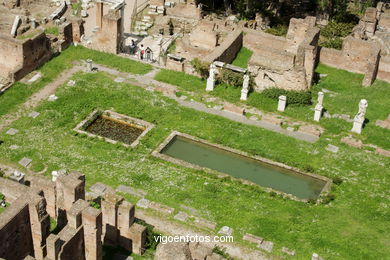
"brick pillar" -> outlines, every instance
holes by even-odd
[[[84,231],[85,258],[85,260],[102,260],[102,244],[101,240],[102,234],[102,213],[100,210],[90,207],[87,208],[82,211],[82,219]]]
[[[58,260],[58,257],[63,244],[63,241],[61,241],[59,236],[54,234],[51,234],[47,239],[46,244],[47,242],[47,258],[51,260]]]
[[[145,250],[146,234],[146,227],[136,223],[133,223],[133,224],[127,231],[123,230],[123,233],[121,230],[121,240],[124,241],[131,241],[132,250],[130,251],[136,254],[142,255],[143,254]]]
[[[82,212],[84,209],[89,207],[89,205],[87,201],[83,200],[79,200],[75,202],[72,207],[68,212],[67,210],[67,217],[68,225],[73,228],[75,229],[79,228],[82,223]]]
[[[29,213],[30,217],[31,229],[33,243],[34,255],[37,260],[42,260],[46,255],[46,239],[50,232],[50,220],[49,216],[46,211],[46,203],[45,198],[35,194],[31,193],[26,196],[30,199],[29,204]]]
[[[103,223],[103,241],[104,245],[112,246],[117,247],[118,238],[117,219],[118,207],[123,198],[117,195],[113,192],[106,192],[103,197],[101,204],[102,211],[103,217],[102,219]]]
[[[132,251],[132,243],[131,239],[127,238],[126,235],[130,227],[134,222],[135,216],[135,206],[130,203],[126,201],[123,201],[119,207],[118,210],[117,223],[118,221],[117,226],[119,230],[119,245],[123,248],[129,251]]]
[[[101,30],[102,26],[103,9],[103,3],[101,2],[96,2],[96,26],[98,26]]]

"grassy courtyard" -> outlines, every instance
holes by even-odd
[[[243,235],[249,233],[260,236],[275,243],[273,253],[281,255],[280,249],[284,246],[297,250],[297,259],[308,258],[314,251],[327,259],[385,259],[390,253],[389,224],[390,218],[389,209],[390,159],[343,145],[336,155],[325,150],[330,135],[323,137],[314,145],[259,128],[242,124],[180,106],[173,100],[126,83],[115,83],[110,75],[99,72],[92,74],[77,73],[74,77],[77,86],[63,86],[55,92],[59,99],[54,102],[46,101],[34,109],[42,114],[34,120],[25,116],[11,125],[20,131],[16,136],[7,136],[5,128],[0,134],[0,161],[15,164],[23,157],[33,158],[32,167],[33,171],[40,171],[47,167],[46,174],[58,169],[77,170],[86,174],[88,186],[99,181],[114,187],[121,184],[143,189],[148,192],[147,198],[179,209],[181,204],[197,209],[202,217],[218,223],[218,228],[224,225],[234,228],[234,240],[240,243]],[[178,166],[153,157],[150,153],[174,130],[182,132],[253,154],[258,155],[331,178],[339,177],[345,180],[339,185],[333,185],[332,193],[336,199],[329,204],[313,205],[294,201],[265,192],[261,188],[245,185],[229,178],[220,179],[205,172]],[[136,148],[130,149],[75,133],[72,129],[95,109],[110,110],[147,121],[157,125],[142,140]],[[83,58],[79,53],[87,50],[80,48],[71,48],[47,64],[42,67],[56,75],[70,64],[70,60]],[[167,76],[172,72],[164,71],[157,77],[165,76],[173,80],[180,80],[180,88],[201,93],[205,86],[204,82],[189,77]],[[94,61],[123,70],[138,73],[146,73],[150,68],[135,66],[129,68],[121,58],[100,59],[98,54]],[[345,113],[355,114],[360,96],[351,96]],[[385,117],[374,104],[379,101],[371,100],[368,111],[368,117]],[[214,93],[228,99],[239,98],[235,88],[224,92],[217,89]],[[329,74],[326,87],[341,94],[342,86],[332,82]],[[325,97],[325,104],[329,110],[341,101]],[[351,124],[324,122],[323,124],[336,125],[345,132]],[[17,95],[20,90],[20,100],[30,93],[24,93],[22,88],[14,88],[13,93]],[[295,109],[299,118],[309,114],[299,108],[291,108],[291,112]],[[384,88],[379,85],[366,91],[371,96],[376,88]],[[8,148],[13,143],[21,147],[15,151]],[[10,104],[15,108],[20,101],[16,99]],[[331,70],[321,65],[318,72]],[[58,59],[66,59],[68,63],[62,64]],[[1,99],[7,102],[5,94]],[[389,104],[382,104],[384,110]],[[364,131],[369,132],[369,124]],[[330,102],[336,102],[331,107]],[[377,99],[383,95],[379,93]]]
[[[317,93],[323,89],[330,91],[329,93],[325,93],[324,106],[327,111],[331,114],[342,114],[349,115],[352,120],[357,112],[360,99],[367,99],[369,103],[366,116],[367,122],[361,135],[355,135],[356,138],[360,139],[365,143],[377,145],[385,149],[390,149],[390,139],[388,130],[375,125],[375,121],[387,118],[390,110],[390,103],[388,99],[390,95],[390,84],[379,80],[376,81],[371,87],[365,88],[361,86],[363,75],[356,74],[341,70],[339,70],[320,64],[316,71],[319,74],[327,74],[327,76],[321,80],[311,88],[313,105],[309,106],[300,106],[292,105],[288,106],[285,112],[281,113],[276,110],[278,101],[264,96],[260,93],[254,92],[250,93],[247,102],[239,101],[241,89],[234,87],[223,85],[217,85],[213,92],[205,92],[206,81],[200,78],[190,75],[174,71],[166,70],[161,70],[155,77],[156,80],[178,86],[180,91],[184,94],[191,92],[198,100],[202,100],[204,95],[208,94],[239,105],[248,105],[267,112],[273,112],[313,124],[317,124],[313,119],[314,111],[313,111],[317,98]],[[343,136],[349,135],[353,124],[341,119],[331,118],[333,119],[322,118],[319,124],[326,129],[326,135],[329,135],[336,143]]]

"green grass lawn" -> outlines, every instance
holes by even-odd
[[[92,50],[79,46],[77,47],[71,46],[58,56],[53,58],[50,62],[45,64],[40,68],[38,69],[43,75],[41,79],[29,85],[17,81],[13,86],[0,96],[0,117],[14,110],[16,106],[26,101],[32,94],[36,92],[44,86],[51,82],[64,70],[70,68],[74,64],[71,62],[83,59],[92,59],[94,62],[112,67],[120,71],[127,72],[131,72],[135,74],[145,74],[153,69],[150,65],[141,63],[128,59],[119,57],[115,55]]]
[[[238,53],[235,59],[232,63],[232,64],[243,68],[247,68],[248,63],[253,53],[252,51],[244,47],[242,47]]]
[[[277,105],[277,101],[263,96],[262,94],[254,92],[250,93],[247,102],[239,101],[241,88],[237,88],[224,85],[217,85],[214,91],[208,93],[208,94],[236,104],[246,104],[267,112],[273,112],[288,116],[294,119],[309,122],[313,124],[318,124],[317,122],[313,121],[314,112],[313,110],[316,103],[318,91],[324,88],[333,92],[325,94],[324,106],[327,111],[332,114],[346,114],[353,118],[358,111],[358,102],[363,98],[368,100],[368,107],[366,117],[368,121],[361,135],[353,135],[357,138],[368,144],[374,144],[386,149],[390,149],[390,143],[389,130],[381,128],[375,125],[375,121],[379,119],[384,120],[390,112],[390,84],[382,81],[378,80],[370,87],[365,88],[361,86],[363,75],[351,73],[346,71],[336,69],[320,64],[315,72],[329,75],[321,80],[312,87],[312,93],[313,106],[296,106],[292,105],[288,106],[285,112],[281,113],[276,111]],[[200,99],[207,93],[205,90],[206,82],[197,77],[179,72],[165,70],[161,70],[155,77],[156,80],[179,86],[180,91],[184,93],[190,91]],[[337,135],[338,139],[349,134],[353,124],[340,119],[330,119],[322,118],[319,124],[326,129],[328,134]]]
[[[197,209],[202,217],[218,223],[218,228],[224,225],[233,227],[235,241],[242,243],[242,236],[247,232],[275,242],[274,253],[281,256],[280,248],[285,246],[296,250],[298,259],[308,259],[314,251],[327,259],[386,259],[390,253],[389,239],[390,227],[389,201],[390,193],[390,159],[340,144],[333,140],[331,142],[341,146],[337,154],[324,150],[329,141],[324,137],[312,144],[259,128],[234,122],[221,117],[200,112],[180,106],[177,102],[161,95],[124,83],[116,83],[102,72],[92,74],[77,73],[74,77],[77,86],[63,86],[55,92],[59,99],[54,102],[45,101],[35,109],[42,114],[35,119],[24,117],[13,123],[11,127],[21,130],[16,136],[5,135],[6,128],[0,134],[0,153],[2,161],[16,164],[23,156],[33,159],[32,165],[48,165],[47,173],[60,169],[75,170],[85,173],[88,186],[99,181],[115,187],[121,184],[143,189],[148,192],[147,198],[167,205],[178,210],[182,204]],[[294,166],[303,170],[310,169],[316,173],[330,178],[341,177],[344,181],[340,186],[334,185],[332,192],[337,198],[329,204],[313,205],[271,195],[260,188],[246,185],[229,178],[220,179],[203,171],[185,168],[153,157],[150,153],[174,130],[182,132],[217,143]],[[132,149],[75,133],[72,129],[95,109],[110,110],[147,121],[157,125],[141,141],[137,147]],[[199,94],[205,87],[204,81],[191,77],[186,77],[180,88],[193,90],[199,86]],[[334,91],[342,91],[341,86],[333,86],[330,76],[322,85]],[[356,112],[359,95],[351,97],[351,107],[345,111]],[[331,110],[332,99],[325,97],[325,106]],[[20,149],[14,150],[7,148],[13,144],[19,145]],[[376,116],[376,109],[372,109],[367,117]],[[58,62],[54,60],[47,64],[48,68]],[[166,76],[167,72],[163,71],[158,77]],[[330,69],[320,67],[321,73]],[[371,91],[381,86],[374,85]],[[78,56],[69,52],[69,56]]]

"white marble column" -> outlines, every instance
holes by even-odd
[[[323,105],[324,93],[322,92],[318,92],[318,101],[316,106],[315,107],[314,121],[315,121],[319,122],[322,115],[323,109]]]
[[[207,80],[206,92],[207,91],[213,91],[215,86],[215,78],[217,70],[217,69],[214,63],[213,62],[210,66],[209,76]]]
[[[356,133],[361,134],[361,133],[365,119],[365,115],[368,104],[367,100],[363,99],[359,102],[359,111],[357,114],[354,119],[353,126],[352,130],[351,131]]]
[[[243,78],[243,87],[242,87],[240,100],[246,101],[247,99],[248,94],[249,90],[249,84],[250,76],[247,74],[245,74]]]
[[[279,99],[278,106],[277,110],[281,112],[284,112],[285,110],[287,99],[287,97],[285,96],[279,96]]]

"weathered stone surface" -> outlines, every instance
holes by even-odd
[[[303,125],[299,127],[298,131],[304,133],[313,135],[319,137],[321,136],[322,130],[315,126],[307,125]]]
[[[39,116],[41,114],[39,112],[33,111],[31,113],[30,112],[28,116],[32,118],[35,118]]]
[[[390,113],[388,117],[388,118],[384,120],[377,120],[376,123],[377,126],[388,129],[390,130]]]
[[[259,244],[263,242],[265,240],[262,238],[248,233],[243,236],[243,240],[244,240],[254,243]]]
[[[232,228],[227,226],[223,226],[218,232],[220,234],[228,236],[231,236],[233,232],[233,229]]]
[[[174,216],[174,219],[184,222],[187,222],[188,218],[189,217],[187,213],[180,211],[179,213]]]
[[[165,244],[161,243],[157,246],[155,257],[154,260],[173,260],[171,259],[180,260],[192,260],[191,254],[188,243],[169,243]]]
[[[108,186],[102,183],[98,182],[99,183],[96,183],[90,187],[90,190],[96,194],[99,194],[97,195],[102,196],[106,190],[107,190]]]
[[[283,120],[280,116],[272,114],[265,114],[262,116],[262,120],[263,120],[269,123],[276,125],[281,125],[283,121]]]
[[[22,158],[19,162],[19,164],[23,166],[24,167],[28,167],[32,161],[32,159],[26,157]]]
[[[156,202],[150,202],[149,207],[150,208],[165,214],[172,214],[174,211],[174,209],[165,205],[160,204]]]
[[[295,250],[292,250],[286,247],[282,247],[281,251],[284,253],[285,253],[289,255],[294,256],[296,254]]]
[[[139,197],[143,197],[147,195],[147,192],[143,190],[139,189],[135,189],[128,186],[123,185],[119,185],[116,190],[118,192],[126,193],[131,195]]]
[[[19,130],[12,128],[11,128],[5,133],[9,135],[14,135],[18,133],[19,131]]]
[[[117,79],[116,77],[114,81],[118,83],[121,83],[125,81],[125,79],[121,77],[117,77]]]
[[[272,252],[273,246],[273,242],[269,241],[264,241],[260,244],[258,244],[258,247],[268,252]]]
[[[202,218],[196,217],[195,219],[195,223],[200,226],[203,227],[213,230],[215,230],[216,226],[216,223],[211,221],[206,220]]]
[[[377,149],[376,147],[376,153],[382,155],[386,157],[390,157],[390,150],[386,150],[378,147]]]
[[[362,141],[356,139],[350,136],[346,136],[348,137],[343,137],[341,140],[341,142],[350,146],[357,148],[362,148],[363,146],[363,145]]]
[[[235,105],[229,103],[225,103],[227,104],[224,104],[224,110],[226,111],[240,115],[244,115],[245,113],[245,108],[239,107]]]
[[[140,199],[137,203],[136,205],[139,207],[144,208],[149,208],[150,204],[150,201],[146,199],[142,198],[144,199]]]
[[[52,102],[57,100],[59,98],[57,96],[53,94],[54,95],[51,95],[47,98],[49,99],[47,100]]]
[[[192,259],[206,259],[207,256],[211,256],[213,252],[212,251],[213,249],[209,247],[205,246],[205,244],[195,243],[189,243],[189,247],[191,254]]]
[[[336,146],[331,144],[328,144],[326,148],[326,150],[331,152],[336,153],[339,151],[339,147]]]

